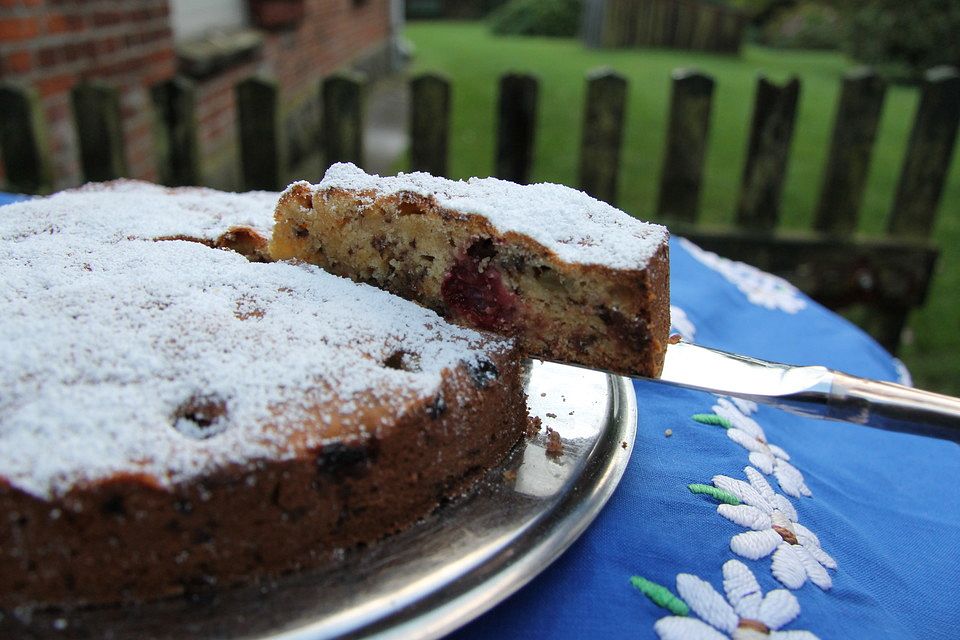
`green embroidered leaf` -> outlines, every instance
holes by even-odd
[[[706,424],[723,427],[725,429],[729,429],[733,427],[732,422],[726,418],[712,413],[701,413],[692,415],[692,419],[702,424]]]
[[[683,600],[673,594],[668,588],[648,580],[639,576],[633,576],[630,580],[632,585],[637,589],[643,593],[652,601],[659,606],[668,610],[675,615],[682,616],[687,616],[689,612],[689,607]]]
[[[698,483],[688,484],[688,489],[695,494],[705,494],[715,499],[720,502],[736,506],[741,503],[737,497],[731,493],[713,486]]]

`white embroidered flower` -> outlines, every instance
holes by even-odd
[[[717,512],[729,520],[751,530],[732,537],[730,547],[733,552],[748,559],[757,560],[773,554],[771,569],[773,575],[788,588],[798,589],[808,580],[825,590],[832,586],[832,580],[826,569],[836,569],[838,563],[822,549],[818,537],[811,531],[799,523],[796,511],[790,501],[775,492],[758,471],[749,466],[743,469],[750,483],[720,475],[712,479],[714,486],[735,496],[741,504],[719,504]]]
[[[797,288],[782,278],[767,273],[745,263],[733,261],[702,249],[688,240],[680,237],[679,242],[693,257],[703,264],[719,273],[741,291],[751,303],[771,310],[778,309],[787,313],[795,314],[806,307],[807,303]]]
[[[730,397],[729,399],[744,415],[749,416],[758,411],[758,405],[756,402],[736,397]]]
[[[716,414],[728,420],[734,426],[726,431],[728,437],[748,450],[750,463],[767,475],[772,473],[785,493],[794,497],[811,496],[812,493],[806,484],[802,473],[789,462],[790,456],[786,451],[776,445],[769,443],[762,428],[733,402],[722,396],[712,408]]]
[[[736,560],[730,560],[723,565],[725,598],[707,582],[691,574],[678,574],[677,579],[677,591],[699,618],[672,616],[662,618],[655,623],[654,629],[662,640],[709,640],[731,638],[738,640],[759,640],[765,638],[780,640],[817,640],[817,636],[808,631],[778,631],[781,627],[793,620],[800,612],[800,605],[793,594],[783,589],[774,590],[764,596],[754,576],[747,566]]]
[[[674,330],[682,336],[686,340],[690,342],[694,341],[696,331],[696,327],[688,317],[685,311],[679,307],[671,305],[670,310],[671,330]]]

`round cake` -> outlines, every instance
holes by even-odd
[[[124,180],[0,208],[0,297],[4,311],[0,334],[0,608],[29,604],[98,603],[154,598],[257,578],[322,562],[334,549],[372,542],[413,523],[499,462],[520,438],[527,423],[520,362],[514,341],[450,325],[430,310],[302,263],[262,263],[277,194],[226,194],[204,189],[169,189]]]

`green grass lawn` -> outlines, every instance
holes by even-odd
[[[670,72],[680,67],[695,67],[716,78],[711,135],[702,205],[702,220],[713,223],[731,222],[739,188],[756,80],[760,73],[778,83],[795,74],[802,80],[800,103],[782,207],[782,223],[789,228],[808,228],[819,192],[842,74],[854,64],[840,54],[829,52],[787,52],[748,46],[738,58],[699,53],[663,50],[587,50],[576,40],[492,36],[482,23],[416,22],[407,25],[406,34],[415,46],[413,72],[441,71],[453,81],[453,104],[449,177],[486,176],[493,172],[495,106],[498,78],[510,70],[536,74],[541,82],[533,179],[576,185],[586,72],[606,65],[629,79],[628,112],[621,162],[619,207],[641,217],[652,219],[656,201],[670,93]],[[911,319],[910,339],[901,354],[919,385],[960,396],[960,301],[954,293],[960,284],[960,162],[953,163],[941,206],[935,238],[943,252],[928,305]],[[917,101],[916,89],[897,86],[888,90],[863,208],[860,233],[875,234],[884,229]]]

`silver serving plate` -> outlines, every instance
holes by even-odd
[[[57,612],[7,612],[0,621],[0,636],[141,638],[264,638],[290,640],[376,636],[382,638],[436,638],[452,631],[493,607],[532,579],[573,543],[607,502],[625,470],[634,443],[637,414],[634,392],[628,379],[585,369],[535,361],[531,364],[526,386],[531,415],[541,418],[543,426],[538,436],[521,443],[500,467],[492,471],[475,491],[447,504],[410,529],[371,546],[342,553],[327,566],[289,575],[269,584],[219,590],[199,596],[138,605]],[[564,448],[560,456],[547,455],[547,426],[559,433]]]

